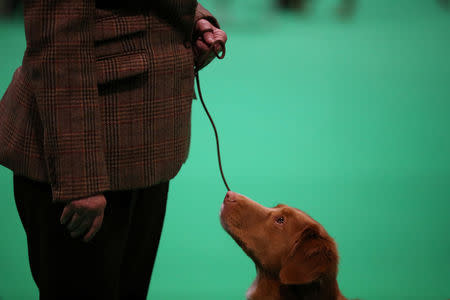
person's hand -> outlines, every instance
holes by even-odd
[[[97,195],[72,201],[65,206],[60,219],[61,224],[67,224],[66,226],[73,238],[75,238],[85,233],[83,240],[85,242],[89,242],[100,229],[103,221],[104,214],[104,210],[106,206],[106,200],[103,194]]]
[[[223,50],[221,44],[225,45],[227,40],[227,36],[225,32],[211,24],[207,19],[201,19],[196,22],[194,34],[196,38],[194,42],[195,60],[196,66],[200,69],[205,66],[209,64],[216,56],[214,52],[211,48],[212,45],[215,45],[215,50],[218,54]]]

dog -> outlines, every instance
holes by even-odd
[[[347,300],[340,292],[336,278],[338,271],[338,255],[335,241],[320,224],[304,212],[300,210],[286,205],[280,204],[272,208],[267,208],[240,194],[230,191],[226,195],[220,211],[220,220],[223,228],[255,263],[257,274],[256,278],[246,294],[247,300]]]

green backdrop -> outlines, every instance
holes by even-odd
[[[341,259],[338,281],[345,296],[368,300],[391,299],[450,300],[450,13],[439,7],[435,1],[360,1],[354,19],[340,22],[334,15],[336,1],[315,1],[309,15],[279,14],[261,1],[230,1],[228,8],[222,0],[204,2],[218,17],[229,36],[227,57],[222,61],[212,63],[201,75],[203,92],[220,132],[224,169],[232,189],[268,206],[284,203],[304,210],[321,222],[338,243]],[[242,300],[256,273],[253,264],[220,226],[218,214],[225,192],[218,170],[212,130],[199,102],[193,101],[192,141],[189,159],[171,185],[166,220],[148,299],[189,299]],[[16,211],[12,193],[12,172],[0,166],[0,299],[37,299],[37,290],[32,280],[27,259],[25,234]],[[0,95],[4,93],[15,69],[20,65],[25,45],[22,19],[19,15],[9,20],[0,20]]]

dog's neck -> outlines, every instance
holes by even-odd
[[[317,282],[307,285],[295,285],[291,286],[283,285],[276,276],[260,270],[257,267],[257,276],[250,288],[248,290],[246,296],[248,300],[326,300],[346,300],[340,292],[337,282],[335,278],[323,279],[319,282]]]
[[[257,274],[256,278],[253,283],[248,290],[246,296],[248,300],[281,300],[280,293],[280,288],[281,284],[278,278],[276,278],[272,275],[260,270],[257,267]]]

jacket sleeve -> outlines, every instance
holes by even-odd
[[[95,70],[93,28],[95,20],[95,0],[30,0],[25,5],[25,20],[27,39],[27,48],[39,56],[38,63],[32,68],[36,94],[36,101],[43,128],[43,146],[54,202],[64,202],[97,194],[109,189],[109,181],[104,154],[104,141]]]

